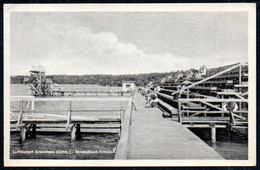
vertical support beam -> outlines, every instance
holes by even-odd
[[[240,64],[239,69],[239,85],[243,84],[242,83],[242,67]],[[239,109],[237,110],[241,111],[242,105],[241,101],[240,103],[239,101]],[[241,92],[242,90],[242,88],[238,88],[238,91]],[[239,113],[240,116],[243,114]]]
[[[189,99],[189,97],[190,89],[188,87],[187,92],[187,99]],[[187,117],[189,117],[189,112],[185,113],[187,114]]]
[[[239,69],[239,85],[243,84],[242,83],[242,66],[240,64]],[[240,87],[239,90],[240,92]]]
[[[182,123],[181,116],[182,116],[181,109],[181,103],[182,102],[178,101],[178,122]]]
[[[69,111],[67,120],[67,124],[66,129],[68,129],[68,128],[71,123],[71,111],[72,113],[71,108],[71,101],[69,101]]]
[[[23,112],[23,101],[20,101],[20,111],[17,123],[16,129],[18,129],[18,128],[22,122]]]
[[[120,110],[120,115],[121,127],[123,123],[123,121],[124,121],[122,108]]]
[[[27,109],[29,109],[30,103],[30,101],[28,101],[27,105]]]
[[[76,137],[76,130],[75,123],[71,128],[70,133],[70,137],[71,141],[75,141]]]
[[[81,139],[81,130],[80,132],[81,127],[80,129],[80,124],[76,124],[76,139]]]
[[[221,98],[224,99],[224,95],[222,95]],[[224,117],[224,113],[220,114],[223,116],[221,117]],[[223,104],[222,102],[221,104]]]
[[[33,124],[32,127],[32,138],[36,138],[36,124]]]
[[[216,128],[214,124],[211,128],[211,140],[212,142],[216,142]]]
[[[20,138],[20,142],[24,141],[25,139],[26,141],[27,134],[27,130],[25,126],[24,126],[20,128],[22,129],[21,130],[20,135],[21,135]]]
[[[35,105],[35,101],[33,99],[31,102],[31,110],[34,110]]]
[[[41,78],[42,80],[42,73],[39,67],[40,80],[39,81],[39,94],[41,97],[42,93],[42,86],[41,88],[42,84],[41,82],[42,82]]]
[[[124,120],[122,106],[122,102],[121,105],[120,114],[119,112],[120,116],[120,131],[119,135],[121,136],[122,129],[124,125]]]

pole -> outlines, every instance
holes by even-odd
[[[211,140],[212,142],[216,142],[216,128],[214,124],[211,128]]]

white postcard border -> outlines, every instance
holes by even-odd
[[[256,4],[252,3],[224,3],[218,4],[211,4],[47,4],[5,4],[4,7],[4,165],[13,167],[14,166],[252,166],[256,165]],[[239,12],[243,11],[248,12],[248,40],[249,84],[249,113],[250,111],[248,130],[249,139],[248,146],[248,160],[37,160],[28,159],[20,160],[10,159],[10,121],[10,114],[8,114],[10,111],[10,13],[13,12],[94,12],[92,11],[101,12],[127,12],[131,11],[140,12]]]

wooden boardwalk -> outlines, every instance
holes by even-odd
[[[135,101],[138,111],[133,111],[131,120],[130,141],[130,146],[129,151],[127,155],[128,159],[211,159],[220,160],[225,159],[221,156],[204,142],[185,127],[179,123],[171,120],[171,119],[162,118],[162,112],[157,108],[145,108],[145,98],[138,93],[136,93],[135,97]]]

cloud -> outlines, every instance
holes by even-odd
[[[124,24],[115,22],[106,22],[106,20],[89,22],[92,17],[82,17],[78,16],[70,18],[72,14],[47,14],[35,14],[23,13],[12,17],[11,38],[11,75],[24,74],[28,74],[32,65],[40,65],[44,66],[48,74],[73,74],[77,75],[88,74],[131,74],[157,72],[169,72],[184,69],[197,68],[203,65],[210,67],[231,64],[240,60],[244,54],[232,46],[234,41],[223,43],[214,39],[214,37],[226,37],[223,32],[216,31],[208,35],[204,34],[206,30],[201,31],[201,26],[188,33],[190,28],[185,26],[178,28],[177,26],[172,29],[172,23],[165,25],[161,28],[159,23],[155,24],[150,27],[148,20],[141,21],[148,27],[140,27],[143,23],[135,22],[132,24],[124,19]],[[239,47],[244,51],[243,39],[235,39]],[[96,22],[97,28],[90,29]],[[199,36],[192,37],[194,33]],[[167,33],[163,30],[169,30]],[[118,28],[114,30],[111,28]],[[212,40],[207,42],[205,40]]]
[[[75,27],[71,29],[49,29],[45,35],[39,34],[41,41],[35,44],[35,48],[31,50],[34,54],[44,56],[41,60],[41,64],[45,66],[48,71],[48,74],[131,74],[155,72],[167,72],[183,68],[184,64],[180,64],[177,60],[179,57],[175,56],[171,53],[166,52],[166,53],[156,55],[152,54],[148,54],[139,49],[135,45],[130,43],[120,42],[115,34],[110,32],[103,32],[93,33],[87,26],[81,26],[79,27]],[[186,62],[184,58],[183,62]]]

